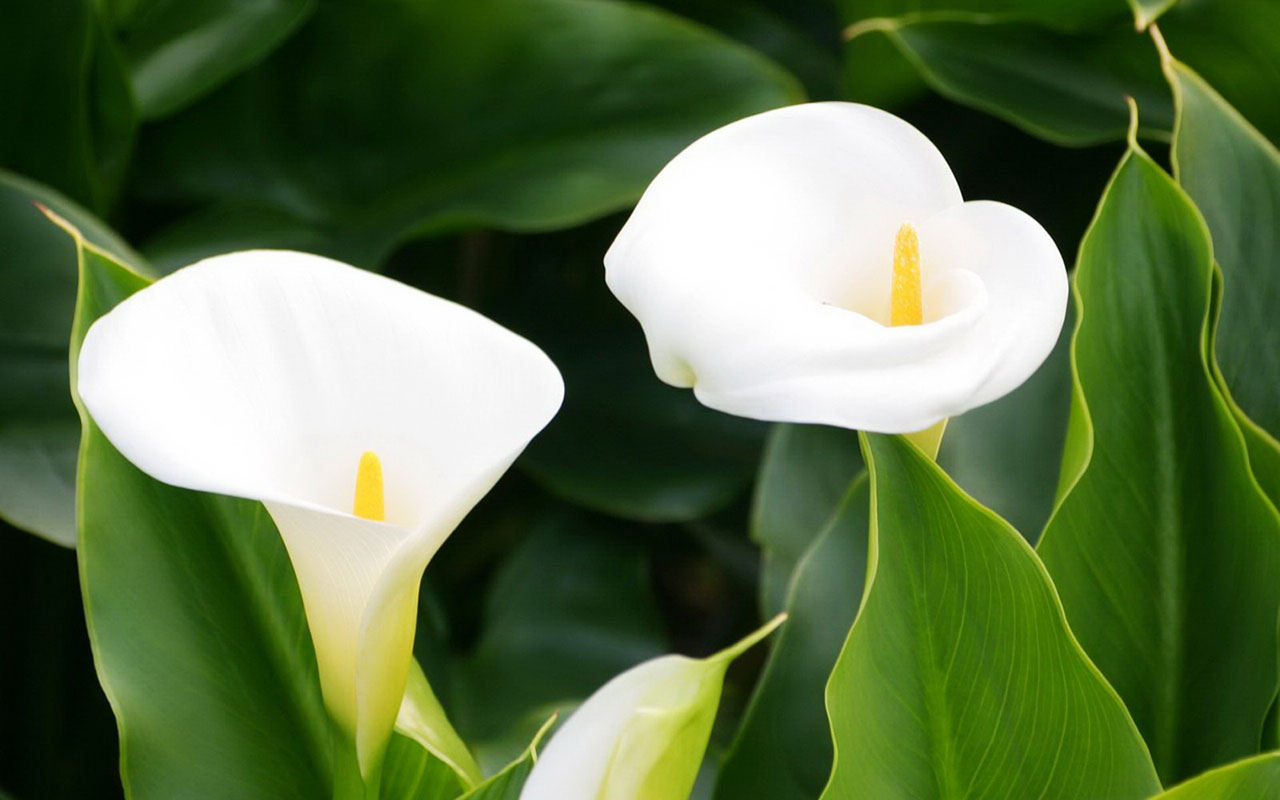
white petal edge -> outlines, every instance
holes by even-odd
[[[356,730],[362,768],[370,768],[395,721],[407,678],[418,580],[431,554],[560,407],[564,386],[552,362],[536,346],[467,308],[320,256],[284,251],[248,251],[205,259],[139,291],[93,324],[85,339],[78,364],[80,394],[93,420],[123,455],[154,478],[180,487],[264,501],[280,529],[298,577],[321,668],[327,703],[344,724]],[[366,449],[380,454],[387,486],[387,524],[358,519],[349,513],[357,461]]]
[[[678,699],[687,683],[701,684],[708,669],[723,671],[725,666],[676,655],[667,655],[644,662],[613,678],[578,707],[553,736],[539,757],[520,794],[520,800],[597,800],[606,781],[608,769],[621,739],[637,714],[648,708],[661,707],[671,700],[665,695],[674,694]]]

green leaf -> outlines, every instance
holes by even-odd
[[[454,800],[466,790],[454,769],[436,757],[418,742],[397,732],[393,734],[388,745],[381,770],[380,796],[389,800]]]
[[[1024,540],[1006,523],[962,493],[933,462],[899,436],[864,435],[864,454],[871,477],[870,570],[864,602],[827,687],[827,700],[836,750],[835,765],[824,798],[1145,798],[1160,789],[1147,752],[1124,707],[1075,642],[1047,574]]]
[[[779,424],[772,427],[763,455],[752,508],[751,537],[762,549],[761,580],[762,618],[770,618],[785,608],[789,584],[798,563],[814,541],[830,524],[848,492],[850,482],[862,467],[856,432],[826,426]],[[780,642],[787,637],[785,630],[779,637]]]
[[[859,607],[867,561],[868,486],[865,474],[846,484],[837,512],[799,558],[788,588],[785,607],[790,618],[776,636],[767,662],[721,770],[714,796],[728,800],[747,797],[765,797],[771,800],[807,800],[819,796],[830,774],[832,761],[831,733],[824,701],[825,686]],[[828,454],[850,466],[842,449],[856,433],[813,427],[779,426],[773,453],[788,452],[803,439],[815,444],[824,438],[838,450]],[[788,459],[794,467],[787,482],[802,485],[801,477],[814,465]],[[779,475],[769,483],[779,489],[784,479]],[[823,453],[820,445],[811,452]]]
[[[1152,800],[1236,800],[1244,798],[1270,798],[1280,796],[1280,753],[1267,753],[1212,770],[1164,792]]]
[[[1254,470],[1273,502],[1280,502],[1280,448],[1275,439],[1280,433],[1280,328],[1275,323],[1275,310],[1280,307],[1280,234],[1275,221],[1280,218],[1280,152],[1194,71],[1172,58],[1160,40],[1167,77],[1174,91],[1177,114],[1171,157],[1175,177],[1203,214],[1212,235],[1214,255],[1223,273],[1223,290],[1214,344],[1217,366],[1247,441]]]
[[[9,0],[4,7],[4,24],[0,26],[0,165],[43,182],[92,209],[102,211],[114,196],[131,149],[135,125],[133,106],[123,68],[101,24],[92,0]]]
[[[502,563],[485,600],[482,633],[474,650],[457,664],[450,707],[458,724],[475,747],[482,766],[491,769],[516,755],[509,747],[515,724],[519,748],[557,706],[573,705],[614,675],[665,650],[664,636],[648,580],[646,555],[639,544],[612,533],[604,523],[574,514],[557,514],[541,520]]]
[[[1280,104],[1275,102],[1276,87],[1280,82],[1280,4],[1259,0],[1214,0],[1210,2],[1193,2],[1185,0],[1176,4],[1160,18],[1159,27],[1174,53],[1197,72],[1273,142],[1280,142]]]
[[[51,209],[77,226],[88,240],[134,265],[141,261],[116,235],[83,209],[49,188],[0,169],[0,297],[0,409],[0,519],[69,547],[75,544],[74,487],[79,428],[67,380],[67,351],[76,293],[76,248],[71,240],[40,213],[37,203]]]
[[[205,0],[195,3],[178,0],[118,0],[108,4],[115,15],[111,24],[131,73],[132,86],[142,117],[158,118],[176,111],[263,58],[282,41],[314,10],[314,0]]]
[[[572,225],[631,204],[659,168],[693,138],[732,119],[800,99],[795,80],[754,52],[663,12],[613,0],[474,0],[470,2],[380,0],[322,3],[310,21],[271,57],[191,109],[153,128],[139,185],[149,198],[201,206],[271,205],[326,236],[328,253],[372,267],[398,242],[422,233],[476,226],[535,231]]]
[[[1065,33],[1030,23],[982,16],[913,14],[901,17],[865,20],[850,29],[854,37],[878,32],[889,38],[935,90],[954,101],[992,113],[1033,134],[1062,145],[1086,145],[1122,138],[1127,128],[1126,96],[1136,97],[1145,110],[1150,134],[1166,137],[1172,121],[1171,105],[1155,53],[1130,27],[1111,27],[1080,33]]]
[[[1008,521],[1033,545],[1052,512],[1070,400],[1069,330],[1065,327],[1049,358],[1028,381],[1004,398],[949,420],[937,462],[966,492]]]
[[[1280,518],[1253,478],[1240,430],[1212,376],[1208,342],[1213,259],[1208,231],[1190,200],[1154,162],[1132,144],[1108,187],[1081,249],[1074,281],[1078,321],[1073,341],[1074,393],[1058,506],[1038,547],[1081,644],[1122,697],[1148,744],[1166,784],[1258,750],[1260,729],[1277,687],[1277,610],[1280,606]]]

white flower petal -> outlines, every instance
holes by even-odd
[[[735,644],[703,660],[671,655],[648,660],[613,678],[579,706],[556,733],[534,767],[520,794],[520,800],[685,800],[694,785],[714,720],[726,669],[735,658],[766,637],[787,619],[782,613]]]
[[[95,422],[123,455],[156,479],[185,488],[261,500],[271,513],[290,552],[314,638],[327,702],[338,720],[354,731],[363,768],[370,768],[388,737],[403,695],[412,644],[418,581],[434,551],[557,410],[564,392],[559,372],[536,346],[464,307],[328,259],[294,252],[254,251],[215,257],[179,271],[126,300],[94,324],[85,338],[78,367],[80,395]],[[386,524],[352,516],[356,469],[365,450],[379,454],[385,483]]]
[[[988,296],[987,311],[969,346],[992,360],[992,370],[966,403],[967,408],[979,406],[1007,394],[1031,376],[1051,352],[1064,321],[1070,289],[1062,255],[1048,233],[1031,216],[1009,205],[992,201],[972,201],[945,211],[921,224],[922,259],[940,270],[964,270],[979,277]]]
[[[668,655],[647,661],[615,677],[589,697],[554,734],[549,744],[541,754],[520,795],[520,800],[595,800],[599,797],[620,740],[640,709],[686,704],[688,697],[701,687],[706,669],[703,662],[677,655]]]
[[[608,285],[643,326],[656,373],[669,384],[692,387],[703,404],[731,413],[766,420],[821,423],[888,432],[914,432],[1006,393],[1031,374],[1049,352],[1065,313],[1066,283],[1062,260],[1046,233],[1025,214],[996,203],[965,203],[939,151],[909,124],[885,112],[850,103],[821,103],[777,109],[733,123],[700,139],[673,160],[652,183],[605,258]],[[917,228],[921,247],[925,325],[887,327],[895,235],[904,222]]]

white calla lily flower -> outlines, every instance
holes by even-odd
[[[648,660],[613,678],[581,704],[554,735],[521,789],[520,800],[686,800],[694,786],[718,707],[725,672],[732,661],[787,620],[782,613],[738,643],[704,660],[671,654]]]
[[[412,658],[419,581],[428,562],[449,534],[560,407],[564,389],[558,370],[539,348],[475,312],[374,274],[317,256],[285,251],[250,251],[215,257],[187,267],[128,298],[90,327],[78,360],[78,391],[93,420],[117,449],[144,472],[169,485],[262,501],[279,528],[295,571],[315,647],[323,695],[334,718],[353,737],[362,774],[375,769],[400,709]]]
[[[940,151],[914,127],[889,113],[863,105],[832,101],[781,108],[746,118],[708,134],[685,149],[654,179],[605,257],[607,284],[644,328],[655,370],[665,383],[692,388],[701,403],[724,412],[765,420],[816,423],[890,433],[917,432],[1012,391],[1035,371],[1052,349],[1064,320],[1068,291],[1063,258],[1038,222],[1016,208],[990,201],[965,201]]]

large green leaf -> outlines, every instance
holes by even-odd
[[[1212,770],[1175,787],[1159,795],[1153,800],[1242,800],[1246,798],[1271,798],[1280,797],[1280,753],[1267,753]]]
[[[1009,525],[968,497],[924,454],[900,436],[864,435],[864,452],[871,478],[870,563],[867,592],[826,691],[837,757],[824,797],[927,798],[1146,798],[1159,788],[1149,756],[1122,703],[1075,642],[1047,574],[1027,544]]]
[[[850,482],[861,468],[861,456],[855,432],[825,426],[778,424],[772,428],[763,454],[752,509],[750,537],[762,547],[761,594],[762,618],[770,618],[785,608],[789,584],[798,563],[815,540],[828,527],[847,494]],[[775,641],[781,642],[788,636],[784,630]]]
[[[1182,0],[1160,17],[1159,26],[1174,53],[1198,72],[1247,118],[1274,142],[1280,142],[1280,106],[1275,99],[1276,86],[1280,84],[1280,4],[1263,0]]]
[[[951,99],[995,114],[1035,135],[1065,145],[1083,145],[1122,138],[1127,126],[1126,96],[1136,97],[1146,110],[1150,133],[1165,137],[1171,126],[1172,111],[1167,89],[1161,79],[1156,54],[1129,26],[1110,26],[1082,33],[1066,33],[1031,23],[981,15],[913,14],[900,17],[866,20],[850,29],[855,36],[882,34],[890,39],[935,90]]]
[[[51,186],[95,210],[102,210],[114,195],[130,152],[135,125],[133,106],[122,64],[104,33],[92,0],[9,0],[4,4],[0,36],[0,166],[25,174]]]
[[[371,267],[397,242],[422,232],[479,225],[525,230],[565,227],[631,204],[659,167],[696,136],[735,118],[800,99],[796,80],[752,51],[663,12],[612,0],[379,0],[322,3],[310,21],[266,61],[187,111],[153,128],[141,182],[147,197],[205,206],[271,208],[326,236],[326,252]]]
[[[715,788],[717,798],[767,797],[771,800],[804,800],[818,797],[831,772],[832,746],[824,699],[826,683],[859,607],[867,561],[868,485],[865,474],[846,484],[836,514],[810,543],[794,567],[784,605],[790,618],[776,636],[768,660],[722,768]],[[784,479],[798,487],[813,466],[833,478],[829,463],[850,467],[844,448],[852,432],[798,426],[781,429],[784,439],[775,438],[776,453],[789,451],[803,439],[815,444],[822,437],[836,449],[826,452],[835,462],[803,465],[796,450],[787,457],[791,478],[774,477],[771,495]],[[812,452],[822,460],[824,445],[819,445]],[[802,493],[799,497],[819,501],[816,495]],[[796,521],[806,520],[796,505]],[[781,457],[775,468],[785,468]]]
[[[1078,323],[1073,341],[1074,393],[1058,506],[1038,547],[1082,645],[1125,701],[1149,745],[1162,779],[1169,783],[1258,750],[1261,726],[1277,689],[1277,610],[1280,606],[1280,518],[1253,478],[1241,433],[1212,375],[1208,345],[1213,263],[1208,231],[1190,200],[1159,167],[1132,143],[1104,195],[1094,222],[1082,243],[1075,277]]]
[[[0,169],[0,289],[0,518],[66,546],[75,545],[74,487],[79,428],[68,385],[66,360],[76,292],[76,249],[74,243],[40,213],[37,204],[47,207],[74,223],[89,241],[136,264],[136,256],[114,233],[81,208],[49,188]]]
[[[275,526],[261,504],[174,488],[147,477],[119,454],[81,409],[83,432],[77,480],[80,569],[85,611],[101,683],[116,715],[121,741],[121,774],[127,792],[133,798],[212,797],[314,798],[332,795],[334,743],[344,736],[333,727],[322,702],[311,640],[292,567]],[[448,800],[479,776],[423,679],[411,684],[404,711],[384,766],[389,786],[423,800]],[[80,279],[71,349],[73,397],[75,356],[91,322],[151,281],[73,231],[78,249]]]
[[[1255,471],[1275,503],[1280,500],[1280,449],[1274,438],[1280,434],[1280,325],[1275,325],[1276,309],[1280,307],[1280,198],[1280,152],[1189,67],[1173,59],[1164,48],[1165,70],[1175,96],[1177,115],[1171,158],[1175,177],[1197,205],[1212,233],[1214,256],[1223,273],[1223,295],[1214,348],[1221,375],[1238,409]]]
[[[130,69],[133,90],[142,116],[156,117],[171,113],[204,94],[238,72],[262,59],[314,10],[315,0],[204,0],[195,3],[184,0],[110,0],[106,4],[112,14],[111,26]]]

